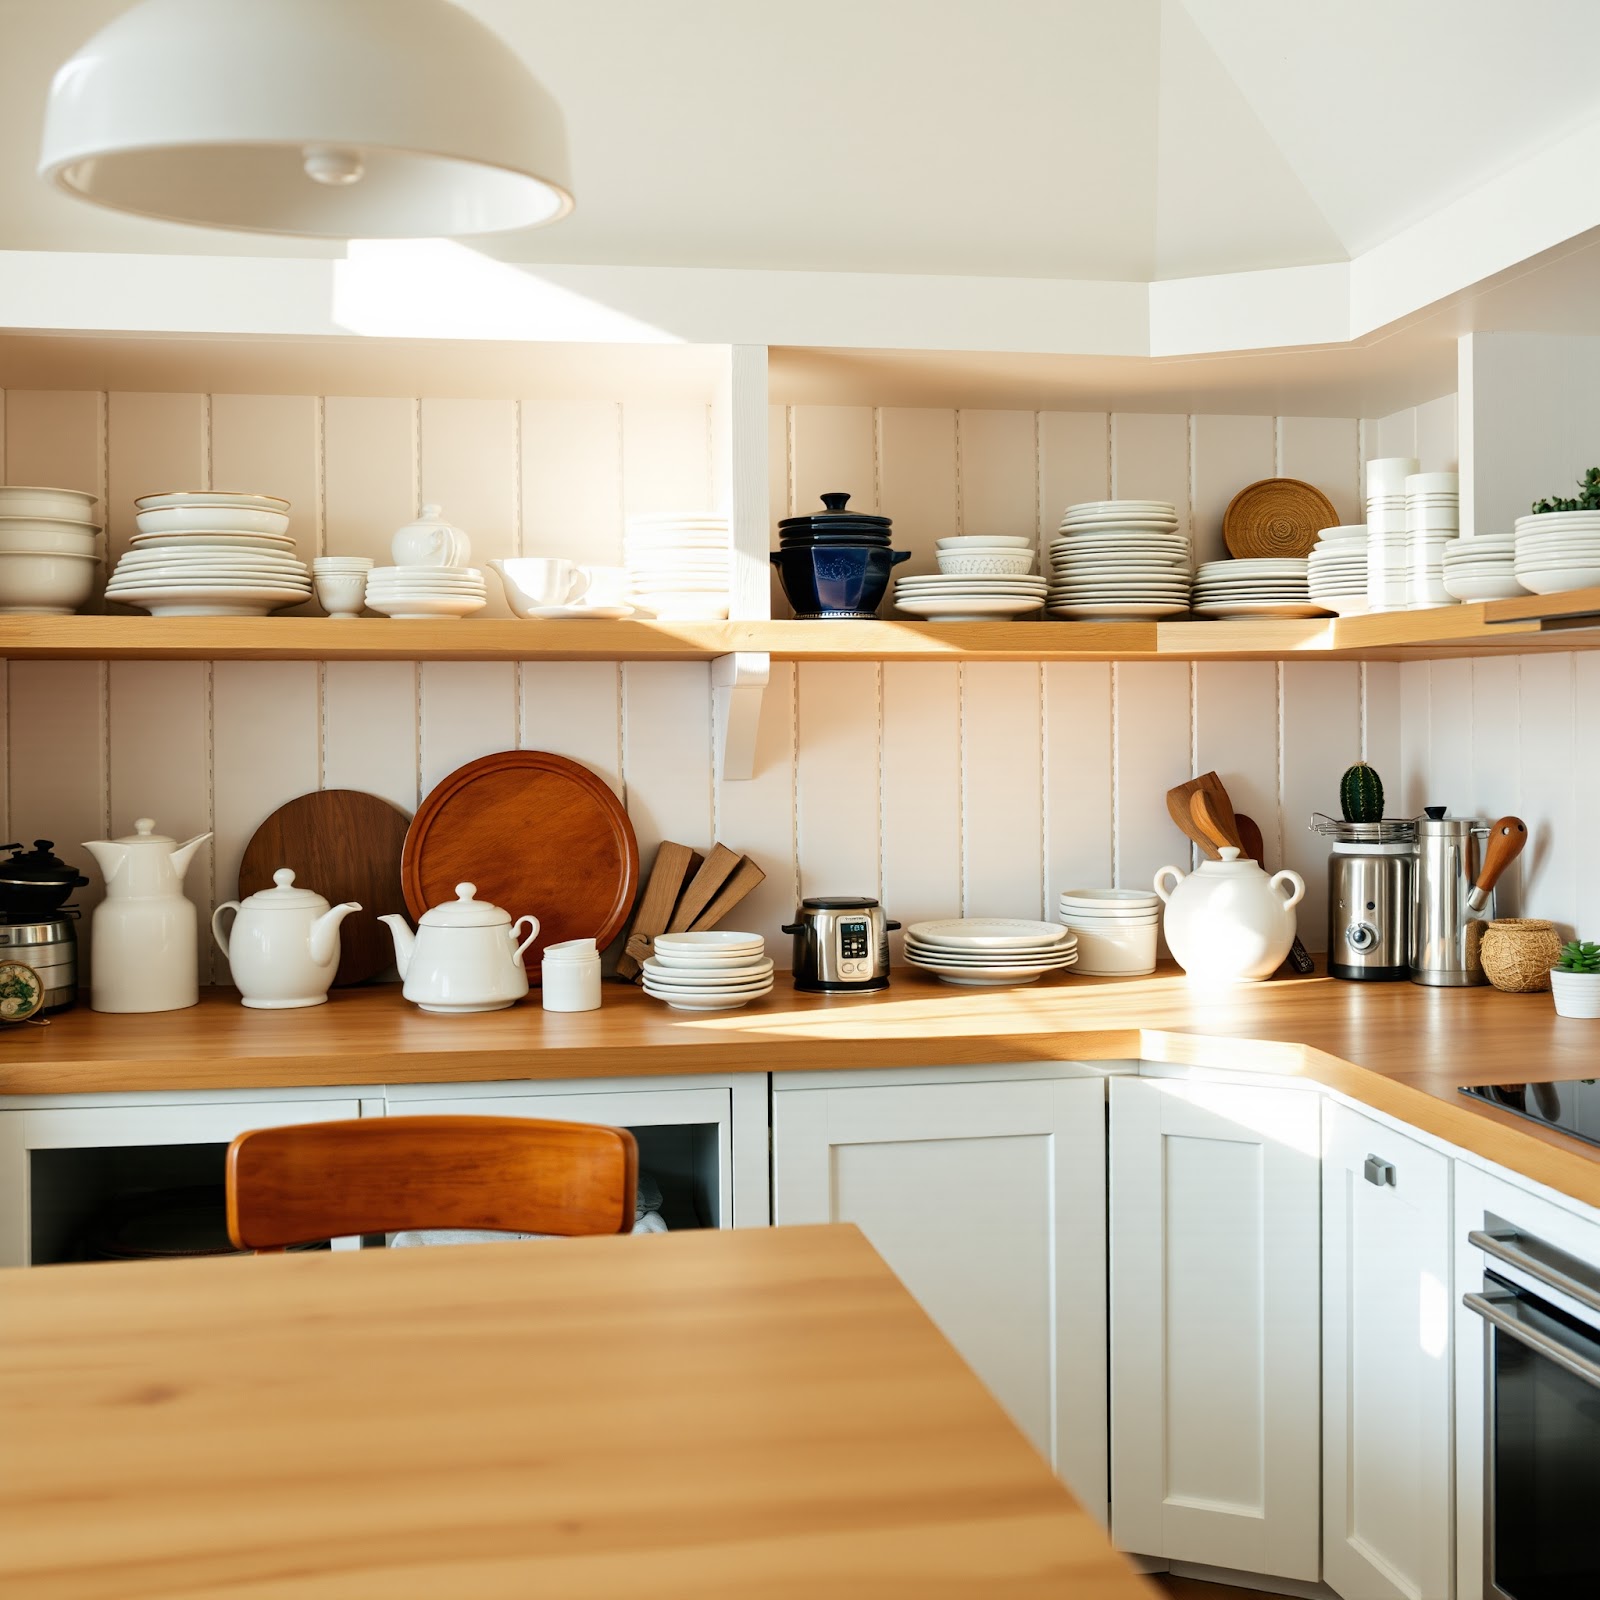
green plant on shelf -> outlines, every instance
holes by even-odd
[[[1600,467],[1590,467],[1578,484],[1579,494],[1574,498],[1548,498],[1533,502],[1531,510],[1535,514],[1600,510]]]
[[[1564,945],[1555,970],[1565,972],[1600,975],[1600,943],[1572,941]]]

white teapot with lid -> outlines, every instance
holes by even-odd
[[[346,916],[363,908],[352,901],[332,907],[322,895],[294,885],[295,871],[280,867],[274,874],[274,888],[219,905],[210,919],[214,938],[229,962],[231,975],[246,1008],[285,1009],[324,1004],[340,959],[339,925]],[[224,911],[236,913],[231,933],[225,937],[219,923]]]
[[[477,899],[474,883],[456,884],[457,899],[431,908],[421,917],[415,935],[400,915],[386,915],[377,919],[389,926],[395,941],[397,967],[403,980],[403,995],[427,1012],[472,1013],[512,1006],[530,990],[522,955],[539,935],[539,920],[527,915],[513,923],[507,911]],[[517,932],[526,926],[528,931],[519,944]]]
[[[1297,930],[1294,909],[1305,893],[1304,880],[1289,869],[1268,877],[1258,864],[1231,847],[1221,849],[1219,861],[1205,860],[1189,875],[1174,866],[1163,866],[1154,876],[1153,887],[1165,905],[1164,932],[1173,957],[1192,979],[1212,983],[1256,982],[1270,977],[1289,953]]]
[[[471,558],[471,543],[465,531],[447,522],[438,503],[424,504],[420,518],[398,529],[391,540],[391,553],[396,566],[443,568],[466,566]]]

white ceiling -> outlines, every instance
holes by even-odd
[[[707,266],[1148,281],[1345,259],[1381,241],[1600,114],[1600,5],[1588,0],[1069,0],[812,0],[803,8],[739,0],[460,0],[521,51],[567,111],[579,208],[551,230],[479,241],[480,248],[510,260],[653,266]],[[44,90],[55,67],[125,0],[0,0],[0,249],[252,254],[327,254],[304,243],[211,233],[106,214],[48,191],[32,174]]]

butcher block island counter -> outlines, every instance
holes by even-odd
[[[1341,982],[1319,975],[1205,993],[1170,966],[1145,979],[1057,978],[1019,989],[959,990],[898,967],[887,993],[846,999],[799,994],[782,985],[765,1000],[728,1014],[680,1014],[626,986],[607,983],[600,1012],[545,1013],[534,998],[509,1010],[468,1017],[428,1016],[401,999],[397,986],[335,991],[327,1006],[280,1012],[246,1010],[229,991],[211,990],[190,1010],[144,1015],[99,1015],[82,1006],[42,1027],[0,1033],[0,1095],[28,1095],[609,1078],[1061,1061],[1132,1060],[1305,1077],[1594,1207],[1600,1205],[1600,1165],[1591,1146],[1459,1096],[1462,1084],[1590,1076],[1600,1036],[1594,1023],[1557,1017],[1547,995]]]

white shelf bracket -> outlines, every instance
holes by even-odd
[[[749,780],[755,776],[757,739],[763,697],[770,678],[770,655],[763,652],[737,652],[714,658],[711,663],[718,770],[724,780]]]

